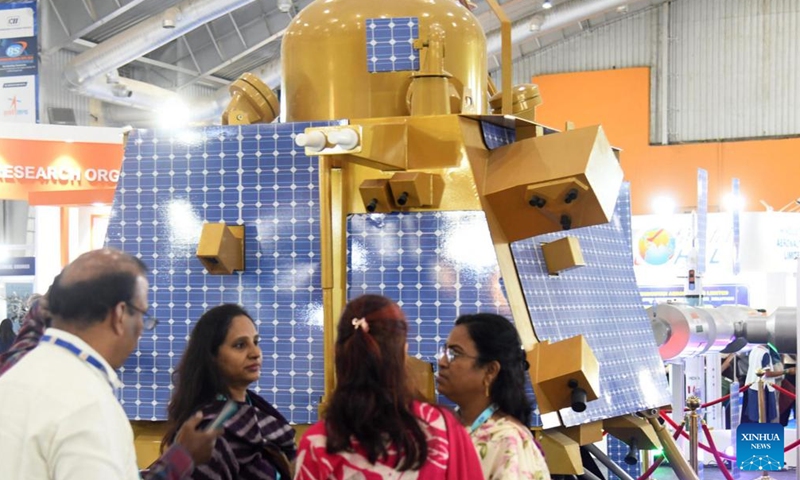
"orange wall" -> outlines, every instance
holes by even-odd
[[[561,129],[567,120],[573,121],[577,127],[601,124],[613,145],[622,149],[622,164],[626,177],[631,183],[633,214],[653,213],[651,205],[654,196],[671,195],[679,207],[694,207],[697,203],[697,168],[705,168],[709,174],[709,211],[715,211],[726,194],[730,193],[732,178],[740,178],[740,190],[746,201],[746,210],[762,210],[759,200],[763,200],[777,209],[800,196],[800,138],[659,146],[649,144],[649,84],[650,72],[647,67],[538,76],[532,79],[539,87],[544,103],[537,110],[537,122]]]

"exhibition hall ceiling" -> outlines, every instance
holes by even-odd
[[[120,75],[152,83],[172,90],[183,91],[194,84],[217,88],[228,84],[242,74],[279,60],[282,32],[294,16],[312,0],[242,0],[238,8],[198,27],[142,56],[119,69]],[[173,7],[183,7],[189,1],[173,0],[43,0],[40,5],[43,59],[62,49],[77,52],[84,52]],[[514,43],[517,56],[562,40],[576,34],[657,4],[661,0],[639,0],[614,10],[537,37]],[[554,12],[566,4],[592,4],[594,0],[552,0],[552,10],[542,10],[542,0],[499,0],[512,22],[524,23],[533,15]],[[483,0],[476,0],[475,12],[488,35],[499,29],[499,23]],[[496,59],[490,58],[489,69],[497,68]]]

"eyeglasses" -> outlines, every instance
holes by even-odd
[[[144,330],[148,331],[153,329],[158,323],[158,319],[151,315],[145,310],[139,308],[128,302],[125,303],[129,308],[142,315]]]
[[[448,364],[453,362],[455,359],[463,357],[468,358],[477,359],[479,356],[473,356],[462,353],[455,350],[451,347],[444,345],[439,347],[439,352],[437,356],[438,359],[441,360],[446,358]]]

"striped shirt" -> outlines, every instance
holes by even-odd
[[[195,480],[269,480],[278,478],[275,457],[283,455],[287,463],[296,457],[295,431],[278,411],[264,399],[253,392],[248,390],[247,395],[248,402],[241,403],[236,413],[223,424],[223,435],[217,439],[211,460],[206,464],[197,466],[189,478]],[[204,418],[201,427],[217,417],[225,403],[225,399],[219,399],[202,408]]]

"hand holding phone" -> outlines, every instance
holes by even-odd
[[[219,428],[229,419],[235,414],[239,407],[239,406],[236,402],[232,400],[228,400],[225,404],[216,418],[206,427],[205,431],[209,432]]]

